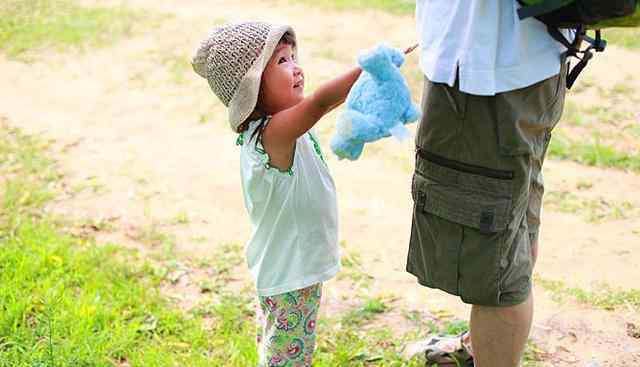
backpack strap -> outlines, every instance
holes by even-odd
[[[593,52],[601,52],[605,50],[607,44],[605,40],[602,39],[600,30],[595,30],[595,39],[590,37],[586,33],[586,29],[582,26],[576,29],[575,38],[573,42],[571,42],[555,27],[548,26],[548,32],[554,39],[564,45],[568,50],[564,53],[567,57],[572,56],[577,58],[580,60],[573,68],[569,68],[567,76],[567,88],[570,89],[593,56]],[[584,40],[589,45],[586,49],[582,50],[579,48]]]
[[[548,25],[547,26],[547,30],[550,35],[555,40],[563,45],[568,50],[565,52],[566,56],[575,56],[577,57],[580,52],[580,46],[586,34],[586,30],[582,27],[577,28],[575,32],[575,39],[571,43],[558,28]]]
[[[571,2],[571,0],[543,0],[537,4],[525,6],[518,9],[518,15],[521,20],[531,17],[535,17],[537,16],[555,11]]]

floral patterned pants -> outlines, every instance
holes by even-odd
[[[259,304],[257,308],[257,327],[258,367],[310,367],[316,342],[316,320],[320,304],[322,283],[319,283],[303,289],[273,296],[259,297]]]

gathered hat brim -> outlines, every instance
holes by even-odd
[[[292,27],[285,25],[279,25],[272,28],[269,32],[263,50],[242,79],[228,106],[229,120],[230,126],[235,133],[241,124],[249,117],[254,110],[257,103],[262,75],[278,44],[284,34],[288,32],[295,38],[295,33]],[[297,60],[297,40],[294,49]]]

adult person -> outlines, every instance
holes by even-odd
[[[544,24],[532,18],[521,21],[517,16],[518,2],[514,0],[416,0],[417,27],[420,39],[420,67],[425,76],[422,103],[423,115],[416,134],[416,162],[412,185],[414,205],[407,269],[423,286],[440,289],[457,296],[464,302],[471,305],[470,332],[463,336],[463,342],[471,342],[475,367],[518,367],[530,331],[533,315],[532,270],[537,260],[542,196],[544,189],[541,169],[552,130],[561,117],[566,89],[566,67],[561,46],[548,33]]]

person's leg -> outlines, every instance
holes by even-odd
[[[321,283],[306,288],[282,294],[266,297],[259,297],[258,318],[258,367],[267,367],[288,366],[293,367],[311,367],[316,341],[316,323],[321,297]]]
[[[530,157],[544,157],[543,144],[548,143],[549,133],[561,115],[564,96],[564,73],[523,89],[490,97],[471,96],[447,86],[426,82],[422,108],[426,112],[416,134],[417,157],[412,186],[414,205],[411,237],[406,271],[416,275],[420,284],[459,295],[464,302],[473,305],[471,319],[472,348],[477,367],[518,366],[531,326],[533,311],[531,288],[532,269],[537,257],[537,226],[528,205],[542,197],[535,195],[531,180],[537,178],[535,172],[541,165]]]
[[[472,331],[471,336],[474,354],[475,367],[515,367],[519,365],[525,345],[529,335],[533,313],[533,298],[531,294],[528,299],[523,303],[515,306],[499,307],[482,306],[472,305],[470,325]]]
[[[477,351],[474,355],[476,366],[517,366],[519,362],[530,331],[534,310],[533,289],[528,299],[523,303],[515,306],[497,307],[472,306],[470,322],[473,333],[466,334]],[[530,242],[530,254],[533,268],[537,262],[538,252],[538,242],[544,183],[542,173],[542,168],[548,140],[542,151],[542,156],[531,155],[531,177],[529,201],[526,216]]]

